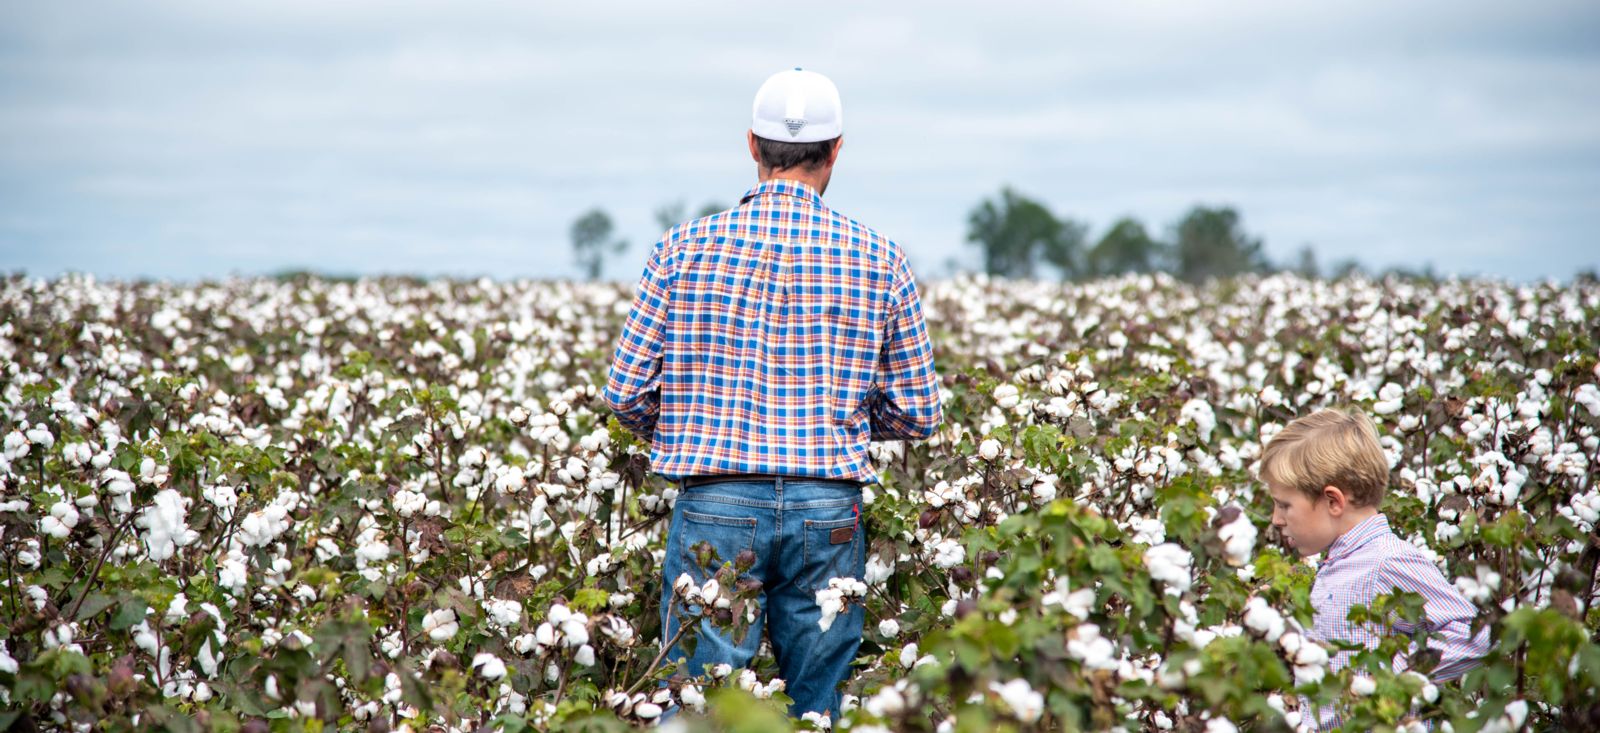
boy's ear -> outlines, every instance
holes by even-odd
[[[1323,490],[1323,498],[1327,501],[1330,513],[1336,517],[1340,516],[1345,511],[1349,508],[1348,498],[1340,488],[1330,485],[1326,485]]]

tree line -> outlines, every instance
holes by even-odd
[[[979,202],[968,214],[966,243],[978,251],[984,273],[997,277],[1036,278],[1048,269],[1063,279],[1087,279],[1135,273],[1165,272],[1184,280],[1194,282],[1249,273],[1293,271],[1308,277],[1340,278],[1363,270],[1355,260],[1343,260],[1324,270],[1310,245],[1302,247],[1292,262],[1272,263],[1264,252],[1262,239],[1245,231],[1242,215],[1234,207],[1196,205],[1170,226],[1168,237],[1157,237],[1136,217],[1122,217],[1092,242],[1088,223],[1055,214],[1043,203],[1006,186],[994,197]],[[616,234],[614,223],[606,212],[596,207],[574,221],[570,230],[573,257],[581,272],[590,280],[599,279],[608,258],[626,251],[628,242]],[[664,230],[690,219],[714,214],[727,207],[709,201],[691,213],[685,202],[678,201],[656,208],[655,221]],[[1435,278],[1431,265],[1421,271],[1395,267],[1381,274]]]
[[[1169,238],[1158,238],[1136,217],[1123,217],[1114,222],[1097,240],[1091,240],[1087,223],[1053,214],[1045,204],[1005,186],[996,197],[981,202],[969,213],[966,242],[979,251],[985,273],[999,277],[1034,278],[1045,265],[1064,279],[1085,279],[1137,273],[1165,272],[1190,282],[1245,274],[1290,270],[1309,277],[1342,277],[1362,269],[1354,260],[1344,260],[1324,273],[1311,246],[1302,247],[1293,263],[1273,264],[1266,256],[1261,238],[1245,232],[1242,215],[1233,207],[1196,205],[1171,225]],[[1393,274],[1431,276],[1431,272],[1395,270]]]

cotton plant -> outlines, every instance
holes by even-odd
[[[931,442],[874,444],[871,457],[881,480],[864,503],[866,573],[837,600],[841,613],[865,606],[868,638],[837,727],[957,729],[967,704],[1019,726],[1061,727],[1056,700],[1071,699],[1088,727],[1196,729],[1306,722],[1300,695],[1327,695],[1369,725],[1413,729],[1420,720],[1378,717],[1389,699],[1434,726],[1472,709],[1496,724],[1576,728],[1596,685],[1580,673],[1597,663],[1580,560],[1599,505],[1587,484],[1600,449],[1600,368],[1594,326],[1600,292],[1592,283],[1511,285],[1481,281],[1309,281],[1286,274],[1197,287],[1149,273],[1073,284],[962,278],[930,283],[921,296],[939,348],[946,423]],[[131,712],[163,700],[230,707],[216,680],[248,679],[262,709],[297,721],[319,714],[313,696],[368,725],[467,728],[507,714],[550,728],[574,714],[603,714],[647,726],[674,703],[691,715],[713,696],[770,694],[758,704],[782,706],[769,671],[678,678],[656,659],[664,532],[677,489],[643,472],[649,448],[613,425],[595,395],[632,293],[619,285],[545,282],[235,279],[197,284],[125,283],[72,276],[0,282],[0,547],[18,575],[2,606],[19,614],[0,674],[40,675],[40,651],[78,655]],[[1303,633],[1310,568],[1281,547],[1253,469],[1262,445],[1295,414],[1336,403],[1373,411],[1394,471],[1391,524],[1478,603],[1494,638],[1527,648],[1485,660],[1497,674],[1527,679],[1521,704],[1481,685],[1427,687],[1414,678],[1377,673],[1366,696]],[[735,631],[750,622],[758,589],[707,566],[671,602]],[[95,718],[69,694],[36,700],[25,685],[0,688],[44,726],[138,728],[125,713]],[[465,681],[466,708],[451,711],[414,693],[450,675]],[[1077,677],[1067,686],[1015,661],[1050,647]],[[319,661],[307,677],[274,665],[302,653]],[[1113,697],[1077,696],[1103,677],[1122,685]],[[1573,642],[1522,644],[1533,627]],[[1560,695],[1549,692],[1545,669],[1566,674]],[[957,674],[973,681],[958,697],[943,684]],[[1032,723],[1029,689],[1047,701]]]

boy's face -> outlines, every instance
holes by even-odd
[[[1324,552],[1339,536],[1335,517],[1330,508],[1330,501],[1324,498],[1313,500],[1296,489],[1268,485],[1273,501],[1272,524],[1281,530],[1289,544],[1303,556]]]

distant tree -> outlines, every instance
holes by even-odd
[[[1243,230],[1238,212],[1230,207],[1210,208],[1196,205],[1176,226],[1176,245],[1177,275],[1187,281],[1196,282],[1215,277],[1227,277],[1249,272],[1261,272],[1270,268],[1263,254],[1261,240],[1247,235]]]
[[[599,280],[607,256],[623,252],[628,247],[625,240],[613,237],[614,226],[610,217],[603,210],[596,208],[579,217],[572,225],[570,232],[574,258],[589,280]]]
[[[686,205],[682,200],[665,204],[655,210],[655,219],[662,230],[669,229],[692,218],[700,218],[719,213],[729,207],[727,207],[717,202],[708,202],[702,205],[693,217],[688,217]]]
[[[1313,279],[1319,278],[1321,274],[1314,249],[1311,245],[1307,244],[1302,246],[1297,255],[1297,260],[1293,270],[1302,277]]]
[[[1088,273],[1086,237],[1089,228],[1086,224],[1067,218],[1058,218],[1059,228],[1056,236],[1044,240],[1040,254],[1042,260],[1056,269],[1063,279],[1075,278]]]
[[[1095,276],[1112,276],[1130,273],[1145,273],[1165,269],[1170,255],[1169,246],[1150,237],[1142,223],[1130,217],[1124,217],[1116,222],[1090,251],[1088,255],[1088,274]]]
[[[1059,220],[1042,204],[1005,186],[997,200],[985,200],[970,212],[967,241],[978,246],[982,252],[985,272],[996,276],[1026,278],[1034,276],[1036,263],[1042,260],[1058,268],[1063,277],[1075,277],[1082,272],[1082,245],[1084,226],[1075,222]]]
[[[655,210],[654,215],[656,222],[661,230],[665,231],[685,221],[685,204],[682,200],[662,205]]]
[[[1347,258],[1336,262],[1330,267],[1328,274],[1329,279],[1340,280],[1365,272],[1358,261],[1352,258]]]

